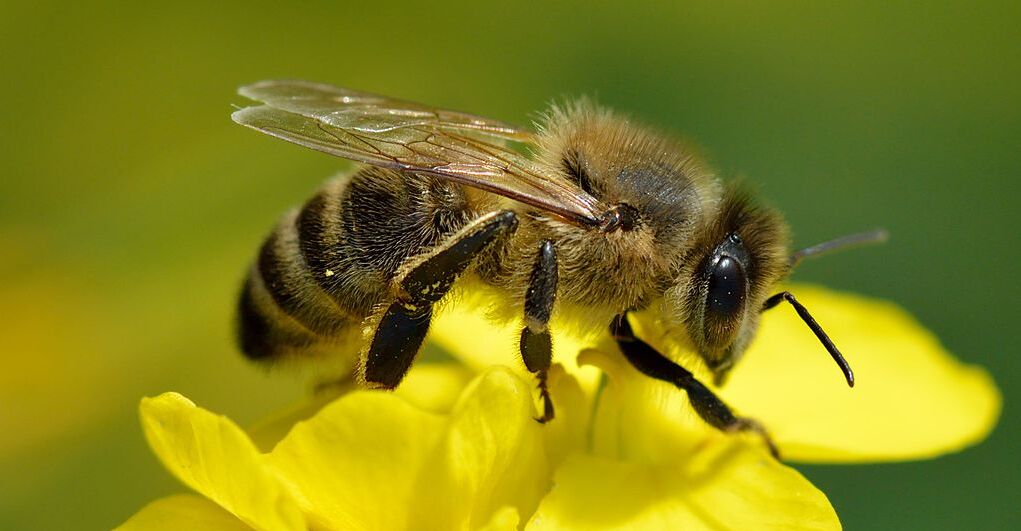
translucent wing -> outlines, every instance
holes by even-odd
[[[238,123],[279,138],[334,155],[374,165],[436,176],[505,196],[584,224],[597,224],[604,208],[597,200],[551,170],[504,146],[504,141],[529,142],[534,140],[532,133],[501,122],[454,111],[435,109],[418,104],[326,85],[300,81],[264,81],[240,88],[239,94],[264,103],[235,111],[231,117]]]

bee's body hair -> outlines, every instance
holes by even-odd
[[[392,283],[402,265],[426,252],[480,214],[472,209],[461,187],[432,178],[366,166],[351,174],[338,176],[326,183],[300,210],[286,214],[266,240],[245,283],[239,305],[238,333],[243,352],[250,358],[278,361],[284,358],[313,356],[335,344],[359,343],[363,321],[370,316],[375,308],[392,296]]]
[[[555,311],[574,315],[581,333],[601,332],[615,315],[651,307],[664,308],[675,337],[698,347],[706,360],[737,355],[716,349],[703,338],[683,338],[700,308],[689,306],[699,281],[699,270],[719,239],[731,232],[745,235],[764,259],[755,264],[751,305],[764,301],[766,288],[786,273],[786,231],[779,217],[750,205],[745,194],[723,185],[691,147],[584,101],[551,110],[535,141],[535,163],[560,170],[559,178],[585,189],[603,203],[625,205],[636,213],[632,224],[622,230],[584,227],[534,207],[438,177],[373,166],[362,167],[349,176],[332,179],[298,211],[286,216],[265,242],[241,298],[239,336],[243,351],[251,358],[273,361],[318,356],[331,350],[344,350],[348,356],[365,356],[364,347],[387,309],[399,294],[397,281],[405,270],[426,258],[438,245],[478,218],[504,208],[516,213],[517,229],[478,255],[464,277],[477,279],[492,297],[490,316],[520,321],[536,257],[545,240],[555,244],[559,274]],[[747,312],[749,325],[741,329],[753,330],[757,313]],[[352,368],[365,364],[353,359]]]
[[[330,181],[300,209],[286,215],[265,241],[244,284],[238,306],[238,339],[245,356],[276,365],[315,359],[318,363],[294,363],[297,367],[317,366],[320,381],[353,379],[364,387],[394,389],[406,374],[423,343],[435,313],[453,301],[466,300],[495,320],[516,321],[518,350],[525,367],[535,375],[543,404],[540,423],[554,419],[553,401],[547,383],[555,331],[566,328],[606,348],[617,348],[638,371],[684,390],[701,418],[721,431],[758,431],[776,456],[776,448],[759,422],[736,415],[685,366],[694,361],[720,385],[746,350],[759,327],[759,314],[783,299],[790,303],[843,369],[849,385],[854,381],[848,364],[810,313],[786,291],[769,297],[802,257],[883,238],[883,232],[855,235],[790,254],[787,225],[777,211],[758,204],[741,184],[722,183],[691,146],[583,99],[551,107],[533,132],[496,120],[318,83],[268,80],[241,88],[240,93],[260,103],[231,114],[239,124],[307,147],[368,165]],[[653,317],[641,333],[662,343],[669,357],[635,334],[627,317],[643,310]],[[507,142],[524,144],[531,157]]]

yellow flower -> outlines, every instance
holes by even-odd
[[[169,393],[142,401],[141,414],[147,440],[165,467],[200,495],[179,495],[155,501],[130,518],[121,529],[613,529],[748,529],[771,528],[838,529],[841,525],[824,494],[793,469],[771,458],[756,438],[723,434],[706,427],[692,412],[681,390],[641,376],[608,347],[582,352],[580,369],[573,358],[583,345],[561,336],[556,345],[559,365],[549,378],[558,417],[545,427],[535,422],[536,406],[532,377],[522,370],[492,366],[501,363],[515,366],[515,327],[495,327],[472,313],[454,308],[436,323],[432,337],[465,363],[416,366],[397,392],[351,391],[332,401],[320,398],[246,433],[230,420],[197,407],[181,395]],[[991,379],[980,369],[960,365],[904,312],[889,304],[802,286],[796,291],[847,354],[858,375],[858,386],[848,390],[813,337],[792,312],[773,311],[765,317],[758,339],[720,395],[739,411],[768,425],[786,459],[805,462],[867,462],[928,457],[960,449],[985,437],[997,420],[1001,400]],[[655,323],[643,322],[642,336],[656,344]]]

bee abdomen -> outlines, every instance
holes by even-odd
[[[299,210],[286,215],[263,245],[245,283],[238,309],[238,338],[243,351],[248,358],[271,360],[287,356],[312,357],[334,350],[352,350],[350,341],[359,341],[361,324],[379,303],[392,295],[391,282],[403,262],[424,252],[477,216],[458,185],[425,177],[367,166],[348,178],[333,178]]]
[[[345,218],[357,217],[360,208],[368,211],[368,216],[380,216],[386,213],[373,211],[371,202],[360,207],[356,201],[352,201],[352,191],[349,186],[357,191],[379,177],[372,176],[375,168],[367,168],[352,178],[349,184],[347,179],[339,178],[328,181],[318,193],[305,204],[295,220],[299,251],[312,280],[338,309],[358,319],[367,316],[386,289],[388,273],[379,261],[364,256],[367,247],[365,243],[355,241],[351,232],[354,224],[344,222]],[[370,177],[366,183],[366,173]]]
[[[250,358],[261,359],[278,357],[287,353],[307,351],[317,345],[338,342],[346,333],[355,331],[363,316],[339,305],[323,290],[306,262],[300,246],[297,224],[298,212],[292,212],[286,216],[263,244],[256,263],[249,272],[239,303],[239,339],[243,352]]]
[[[351,319],[360,320],[365,314],[355,312],[338,304],[337,300],[328,295],[315,277],[330,273],[311,269],[302,252],[297,229],[297,214],[287,215],[278,228],[267,240],[261,249],[258,261],[258,270],[269,292],[275,301],[284,311],[310,330],[323,335],[334,335]],[[347,271],[336,271],[342,274]]]
[[[257,269],[253,268],[244,284],[238,306],[238,340],[242,351],[247,357],[257,360],[280,358],[291,352],[300,352],[321,341],[321,337],[301,325],[281,310],[268,292]]]

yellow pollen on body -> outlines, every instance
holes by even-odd
[[[326,277],[330,277],[334,275],[334,273],[332,270],[328,269],[324,273]]]

